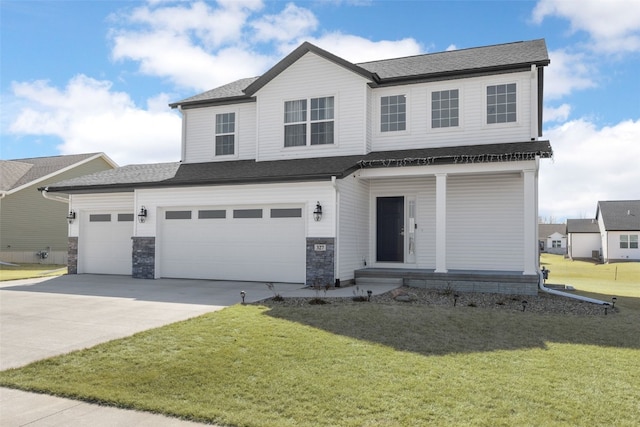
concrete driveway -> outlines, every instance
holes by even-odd
[[[220,309],[241,302],[240,290],[246,291],[246,302],[253,302],[274,296],[264,283],[173,279],[145,280],[122,276],[92,275],[68,275],[52,278],[0,282],[0,370],[26,365],[34,361],[80,349]],[[96,426],[195,426],[199,424],[153,414],[101,406],[50,396],[0,388],[0,426],[63,426],[67,427]],[[316,292],[299,284],[275,284],[276,291],[284,297],[314,297]],[[353,288],[337,288],[329,291],[328,297],[352,297]],[[398,285],[381,284],[369,287],[374,295],[389,291]]]
[[[220,309],[241,301],[240,291],[245,290],[247,303],[273,296],[264,283],[255,283],[194,280],[142,280],[124,276],[82,275],[68,275],[53,278],[0,282],[0,370],[22,366],[37,360],[93,346],[97,344]],[[0,426],[193,426],[197,424],[153,414],[112,408],[49,396],[7,389],[0,389]],[[282,293],[301,291],[302,285],[276,284],[277,290]]]

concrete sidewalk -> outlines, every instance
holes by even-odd
[[[242,282],[174,279],[142,280],[124,276],[90,275],[66,275],[59,277],[0,282],[0,370],[22,366],[37,360],[93,346],[101,343],[211,312],[241,302],[240,290],[246,291],[245,301],[251,303],[274,296],[263,282]],[[124,410],[50,396],[0,388],[0,426],[193,426],[198,424],[149,413]],[[299,284],[275,283],[275,292],[285,297],[314,297],[316,292]],[[354,287],[328,289],[326,297],[353,297]],[[397,286],[381,284],[367,287],[374,295],[389,291]]]

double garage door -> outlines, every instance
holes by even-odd
[[[161,212],[159,236],[156,242],[157,256],[159,260],[160,276],[168,278],[185,278],[277,282],[304,283],[306,258],[305,227],[301,207],[273,207],[267,206],[247,208],[172,208]]]

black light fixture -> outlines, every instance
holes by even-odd
[[[367,290],[368,299],[366,300],[370,301],[372,294],[372,290]]]
[[[242,301],[242,305],[243,304],[245,303],[245,299],[246,293],[243,289],[240,293]]]
[[[318,201],[316,205],[316,207],[313,213],[314,220],[317,222],[321,220],[322,216],[322,207]]]
[[[143,206],[142,206],[138,214],[138,219],[140,223],[144,223],[147,217],[147,209]]]
[[[453,296],[454,298],[454,302],[453,306],[455,307],[457,304],[458,298],[459,300],[459,296],[458,294],[454,294]]]
[[[603,302],[604,310],[604,314],[606,317],[608,309],[610,305],[609,303],[605,302],[604,304]]]
[[[615,308],[615,305],[617,301],[617,297],[613,296],[615,297],[612,297],[612,309]]]
[[[72,209],[71,209],[66,217],[67,220],[69,224],[72,224],[76,218],[76,214],[74,210]]]
[[[523,313],[525,311],[528,304],[528,301],[524,300],[522,302],[522,309]]]

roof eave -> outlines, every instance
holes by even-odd
[[[184,102],[179,102],[168,104],[173,109],[178,108],[182,109],[186,109],[203,107],[220,105],[224,105],[256,102],[255,97],[245,95],[239,96],[211,99],[206,99],[194,101]]]

